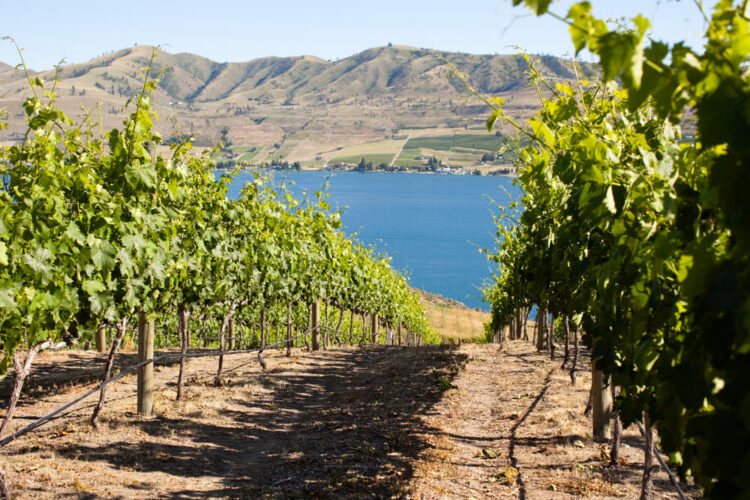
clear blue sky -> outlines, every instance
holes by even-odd
[[[552,18],[534,18],[522,7],[513,8],[509,0],[442,1],[402,0],[279,0],[249,1],[207,0],[157,1],[128,0],[124,2],[80,0],[68,2],[42,0],[6,1],[1,3],[0,34],[13,36],[22,48],[29,68],[39,70],[48,69],[64,58],[71,63],[84,62],[98,55],[137,44],[160,45],[169,53],[191,52],[219,61],[245,61],[264,56],[290,56],[308,54],[328,59],[343,58],[368,48],[391,43],[444,50],[477,53],[512,53],[517,45],[530,52],[562,55],[573,52],[565,26]],[[654,38],[670,41],[695,38],[705,28],[693,0],[593,0],[595,13],[601,17],[620,18],[642,13],[652,19]],[[20,61],[10,42],[0,42],[0,61],[14,65]],[[552,9],[565,15],[571,0],[561,0]],[[704,0],[707,5],[714,5],[717,0]]]

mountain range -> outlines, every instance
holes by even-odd
[[[329,61],[312,56],[259,58],[248,62],[216,62],[194,54],[172,54],[145,46],[136,46],[103,55],[85,63],[62,66],[57,76],[56,90],[59,106],[79,120],[86,110],[93,110],[92,120],[101,122],[105,129],[120,126],[124,118],[123,106],[143,85],[143,71],[154,52],[153,74],[160,81],[152,99],[160,119],[157,128],[165,138],[177,133],[195,135],[195,144],[212,147],[221,137],[227,142],[265,147],[273,145],[278,154],[290,160],[313,161],[327,158],[340,148],[385,139],[414,129],[420,136],[481,127],[489,112],[485,104],[469,92],[450,65],[468,77],[468,81],[483,95],[506,98],[506,110],[517,116],[532,114],[539,106],[536,90],[527,85],[527,64],[523,57],[512,55],[481,55],[455,53],[391,45],[373,48],[344,59]],[[9,127],[0,137],[5,143],[21,140],[25,128],[21,106],[24,96],[30,93],[24,73],[0,61],[0,107],[8,110]],[[533,56],[536,68],[550,80],[570,80],[576,77],[569,62],[552,56]],[[55,77],[55,69],[32,74],[43,78],[48,88]],[[582,71],[590,73],[593,67],[583,66]]]

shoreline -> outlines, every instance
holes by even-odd
[[[470,172],[458,173],[407,169],[409,170],[396,170],[374,169],[370,170],[348,169],[336,169],[306,166],[299,169],[287,168],[274,168],[270,166],[266,166],[246,165],[233,168],[213,167],[213,171],[229,172],[237,170],[242,171],[290,172],[313,172],[318,171],[334,173],[356,173],[369,174],[373,173],[404,174],[426,175],[465,176],[488,177],[518,177],[518,172],[516,168],[511,166],[505,167],[513,171],[500,173],[484,172],[478,175]]]

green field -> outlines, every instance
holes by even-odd
[[[238,158],[239,163],[240,162],[245,162],[245,163],[253,161],[253,160],[257,155],[259,151],[260,150],[255,150],[257,151],[245,153]]]
[[[482,155],[494,152],[501,148],[504,142],[503,138],[491,134],[460,131],[436,130],[437,135],[426,135],[414,137],[405,142],[406,136],[399,137],[342,147],[329,157],[328,164],[339,163],[358,164],[363,157],[375,167],[384,164],[389,166],[401,147],[405,146],[394,165],[418,170],[427,168],[423,161],[414,159],[419,156],[433,155],[453,167],[471,167],[480,164]],[[248,144],[232,145],[227,151],[213,153],[214,160],[223,162],[231,160],[241,164],[251,164],[272,159],[281,160],[286,159],[302,142],[303,138],[297,137],[283,141],[278,149],[271,149],[268,155],[261,154],[265,146]],[[504,151],[505,161],[512,161],[514,155],[509,151]],[[305,165],[323,166],[324,161],[315,162],[305,161]]]
[[[237,146],[232,146],[227,149],[229,149],[233,152],[237,153],[241,153],[256,152],[261,149],[262,149],[262,146],[246,145],[241,145]]]
[[[438,136],[434,137],[422,137],[410,139],[405,146],[403,150],[428,149],[438,151],[448,151],[453,147],[452,136]]]
[[[454,167],[461,166],[470,166],[475,165],[481,161],[481,156],[487,151],[465,150],[467,149],[457,150],[444,150],[430,149],[422,147],[418,149],[404,149],[395,163],[396,166],[400,166],[412,168],[418,167],[421,168],[426,168],[423,161],[414,159],[418,156],[432,155]]]
[[[254,158],[263,148],[262,146],[246,145],[239,145],[237,146],[232,146],[226,149],[226,151],[217,151],[212,154],[211,157],[214,161],[222,161],[233,160],[239,162],[251,162]],[[230,157],[240,153],[245,153],[237,157]]]
[[[422,161],[414,160],[410,157],[406,157],[402,154],[396,162],[394,166],[401,167],[405,167],[411,169],[426,169],[427,167]]]
[[[474,150],[479,153],[493,152],[498,150],[503,144],[503,138],[494,135],[484,134],[465,134],[461,134],[434,136],[427,136],[410,139],[404,148],[409,150],[422,149],[428,149],[438,151],[450,151],[456,148]]]
[[[440,160],[453,167],[473,167],[479,165],[483,155],[498,151],[503,145],[504,139],[498,136],[482,133],[459,132],[452,134],[436,130],[440,135],[428,135],[411,138],[404,144],[406,136],[396,139],[392,138],[338,148],[328,160],[329,164],[341,163],[358,164],[363,157],[375,167],[385,164],[389,166],[403,144],[404,148],[393,165],[413,169],[427,169],[425,162],[414,159],[419,156],[433,155]],[[264,161],[286,159],[303,142],[298,138],[284,140],[279,149],[270,149],[269,154],[261,154],[264,150],[264,146],[247,144],[232,146],[227,151],[215,152],[212,158],[218,162],[234,161],[239,164],[252,164]],[[302,162],[305,166],[321,167],[326,160]],[[504,154],[505,162],[513,161],[515,157],[509,149]]]
[[[394,154],[362,154],[364,155],[342,156],[337,156],[328,163],[342,162],[343,163],[359,163],[363,156],[366,162],[371,162],[375,166],[382,164],[390,165],[393,158]]]
[[[338,151],[335,156],[330,159],[329,163],[341,162],[350,163],[358,163],[363,156],[367,162],[371,162],[376,166],[382,163],[389,165],[403,144],[403,140],[391,140],[389,139],[345,147]]]
[[[453,147],[458,147],[467,148],[491,152],[497,151],[503,144],[503,139],[497,136],[488,134],[455,134],[453,137]]]

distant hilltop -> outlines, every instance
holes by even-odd
[[[525,116],[538,109],[537,93],[527,86],[525,60],[513,55],[479,55],[446,52],[395,45],[373,48],[344,59],[328,61],[312,56],[259,58],[248,62],[219,63],[191,53],[171,54],[158,49],[154,67],[159,83],[153,98],[160,120],[158,129],[165,138],[177,133],[193,135],[198,146],[214,146],[219,140],[255,151],[254,159],[296,161],[320,166],[335,158],[341,150],[402,136],[451,136],[461,131],[478,130],[487,118],[488,108],[468,92],[445,61],[450,61],[481,93],[505,98],[508,112]],[[104,129],[122,125],[121,110],[127,99],[140,89],[143,79],[140,69],[148,64],[153,48],[140,45],[107,54],[85,63],[63,66],[56,89],[60,106],[74,117],[82,117],[82,109],[100,108]],[[29,88],[22,72],[0,62],[0,106],[10,110],[9,127],[0,137],[4,142],[21,140],[24,129],[20,105]],[[550,56],[533,56],[538,70],[552,80],[569,80],[576,77],[568,61]],[[48,81],[54,79],[54,69],[36,74]],[[582,70],[587,74],[594,70],[587,64]],[[362,156],[377,154],[366,150]]]

